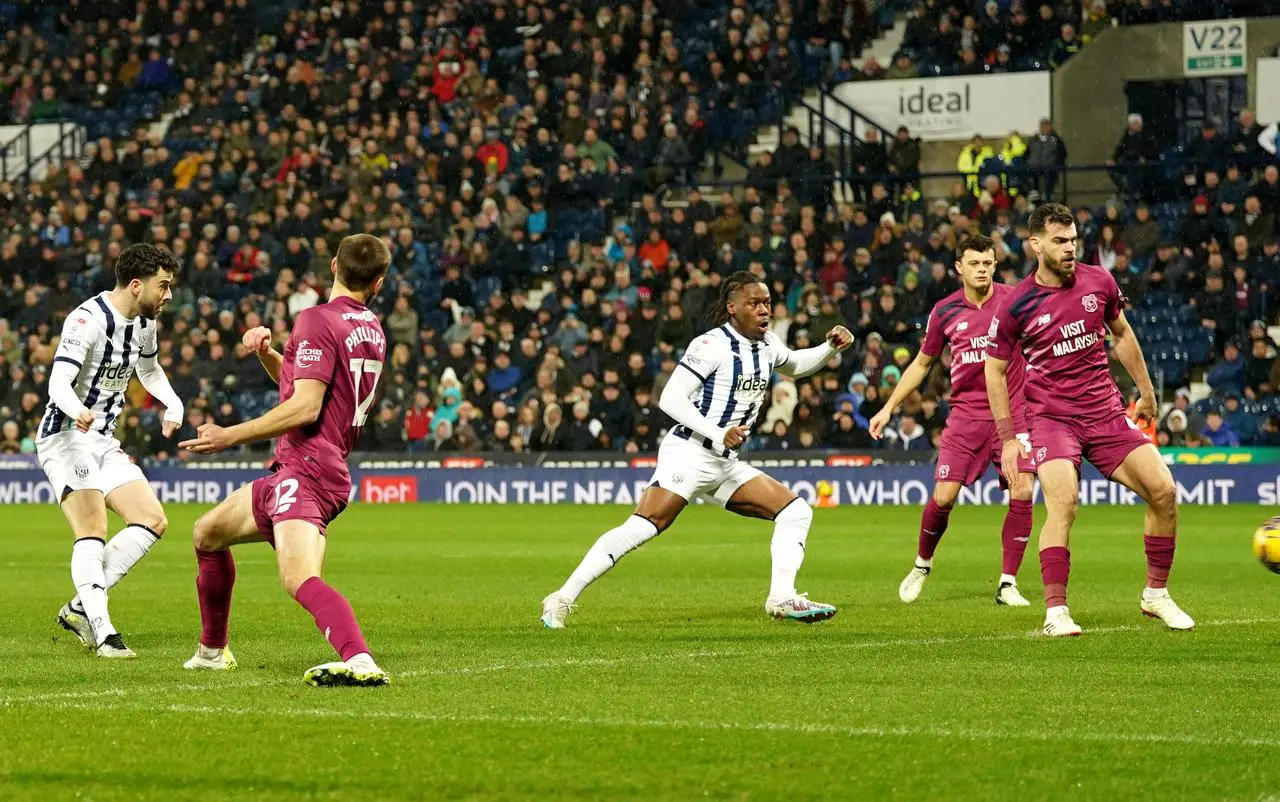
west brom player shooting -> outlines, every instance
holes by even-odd
[[[343,239],[332,264],[336,279],[327,303],[300,312],[283,355],[270,347],[271,332],[262,326],[245,332],[244,343],[280,388],[280,405],[263,416],[225,429],[209,423],[198,428],[198,437],[179,444],[197,453],[210,454],[245,443],[279,437],[271,474],[241,488],[196,522],[193,538],[200,570],[196,581],[203,629],[196,654],[184,664],[187,669],[227,670],[237,665],[228,647],[228,626],[235,569],[230,546],[265,541],[274,547],[283,588],[307,611],[342,660],[308,669],[303,680],[312,685],[385,685],[389,678],[375,663],[347,599],[320,578],[326,546],[326,528],[348,504],[351,482],[346,460],[367,418],[385,359],[386,343],[382,327],[366,303],[379,292],[390,264],[390,252],[383,240],[363,233]]]
[[[913,362],[907,368],[885,406],[870,421],[870,435],[879,440],[896,408],[924,382],[932,365],[947,345],[951,352],[951,409],[938,451],[934,492],[923,513],[915,565],[899,586],[899,597],[905,604],[916,601],[932,568],[933,558],[961,488],[978,480],[990,464],[1001,467],[1001,448],[987,396],[984,369],[988,330],[998,302],[1013,288],[993,283],[995,264],[994,243],[990,238],[979,235],[964,239],[957,248],[956,269],[964,286],[940,301],[930,313],[924,342]],[[1016,586],[1016,576],[1023,559],[1032,526],[1033,463],[1029,457],[1022,457],[1011,483],[1001,473],[1001,483],[1009,492],[1009,508],[1002,530],[1002,566],[995,596],[998,605],[1030,606]],[[1020,355],[1011,360],[1008,381],[1015,430],[1020,440],[1028,437],[1022,399],[1024,364]]]
[[[66,318],[49,380],[50,399],[38,431],[37,456],[58,497],[75,539],[71,560],[71,575],[78,595],[60,610],[56,621],[104,658],[133,658],[108,613],[107,591],[123,578],[164,534],[167,522],[161,505],[139,468],[126,455],[113,435],[131,378],[136,374],[146,390],[165,407],[161,426],[167,438],[183,421],[183,406],[157,361],[158,350],[156,316],[172,297],[171,286],[179,266],[173,254],[146,243],[127,247],[115,262],[116,288],[98,295],[73,310]],[[108,508],[127,522],[125,527],[107,542]]]
[[[837,613],[835,606],[812,601],[796,591],[795,580],[803,560],[812,514],[810,506],[777,481],[739,460],[739,450],[751,432],[775,371],[799,378],[819,371],[835,353],[851,346],[853,337],[843,325],[832,328],[821,346],[792,352],[769,328],[771,307],[769,289],[752,273],[737,272],[726,279],[712,321],[718,326],[695,339],[686,350],[660,399],[660,408],[678,423],[664,438],[659,449],[657,469],[632,516],[600,537],[562,587],[543,600],[542,621],[547,628],[562,628],[581,593],[626,555],[667,529],[691,500],[703,496],[740,515],[773,521],[772,579],[764,610],[772,617],[809,623],[829,619]]]
[[[1176,630],[1192,629],[1195,622],[1172,601],[1166,586],[1174,556],[1177,519],[1175,483],[1158,451],[1126,413],[1125,402],[1110,374],[1105,334],[1111,332],[1114,354],[1134,380],[1141,395],[1135,410],[1139,419],[1152,419],[1158,410],[1155,393],[1137,338],[1123,314],[1126,301],[1109,270],[1075,262],[1078,236],[1072,211],[1059,203],[1038,207],[1029,218],[1030,243],[1038,259],[1038,268],[1002,299],[991,322],[985,371],[991,408],[1002,444],[1002,466],[1007,477],[1015,477],[1030,448],[1019,438],[1010,405],[1009,370],[1019,350],[1026,361],[1025,394],[1039,478],[1048,514],[1040,533],[1039,552],[1046,605],[1045,636],[1074,636],[1082,633],[1066,607],[1070,563],[1069,534],[1077,512],[1079,469],[1083,457],[1105,476],[1133,490],[1147,502],[1144,539],[1147,562],[1147,583],[1140,599],[1140,610]]]

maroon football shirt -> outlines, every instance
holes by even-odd
[[[945,297],[936,304],[929,316],[922,352],[936,358],[941,354],[944,346],[949,346],[951,351],[951,414],[965,420],[992,420],[985,380],[985,362],[992,319],[998,307],[1015,289],[1006,285],[994,284],[992,294],[980,308],[967,300],[963,288]],[[1008,367],[1007,380],[1013,419],[1018,422],[1024,421],[1023,383],[1024,379],[1024,362],[1020,354],[1015,354]]]
[[[304,460],[315,463],[317,475],[338,485],[351,482],[346,460],[358,438],[368,416],[386,355],[386,339],[377,317],[364,305],[346,296],[300,312],[284,353],[279,385],[281,404],[293,395],[295,382],[299,380],[318,380],[328,385],[319,418],[311,424],[283,435],[278,441],[276,455],[277,462]]]

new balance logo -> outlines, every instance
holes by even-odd
[[[1048,324],[1051,319],[1051,314],[1044,314],[1039,317],[1036,321],[1037,325],[1043,326]]]

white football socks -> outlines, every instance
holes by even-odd
[[[773,537],[771,542],[772,574],[769,599],[779,601],[793,598],[797,595],[795,580],[804,558],[806,542],[813,516],[812,508],[801,499],[796,499],[781,511],[776,517]]]
[[[87,538],[75,541],[70,564],[72,578],[78,594],[78,599],[91,626],[96,640],[95,646],[101,644],[109,635],[117,633],[109,618],[103,562],[104,542],[97,538]]]
[[[104,588],[108,590],[115,586],[149,551],[159,538],[151,529],[140,525],[130,524],[118,533],[106,544],[101,556],[101,560],[104,576]],[[73,610],[81,608],[81,601],[78,596],[70,605]]]
[[[585,588],[609,570],[625,555],[659,534],[656,526],[647,519],[632,515],[623,524],[601,535],[563,586],[559,592],[571,601],[575,601]]]

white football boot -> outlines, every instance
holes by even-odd
[[[767,614],[776,619],[797,621],[803,623],[814,623],[827,620],[835,616],[838,612],[836,606],[809,600],[806,593],[786,599],[768,599],[765,603],[765,610]]]
[[[576,605],[557,590],[543,599],[541,620],[545,628],[552,629],[558,629],[565,628],[565,620],[569,614],[576,610]]]
[[[1066,605],[1047,608],[1045,621],[1042,631],[1043,635],[1053,637],[1073,637],[1082,635],[1082,629],[1071,617]]]
[[[376,665],[370,655],[363,653],[355,656],[347,661],[339,661],[323,664],[309,669],[304,675],[304,682],[314,687],[375,687],[389,684],[389,675]]]
[[[1004,580],[999,585],[995,597],[995,603],[1000,606],[1023,607],[1030,606],[1030,602],[1021,594],[1015,582]]]
[[[1144,588],[1140,604],[1140,609],[1144,615],[1162,620],[1170,629],[1183,631],[1193,629],[1195,625],[1194,620],[1177,606],[1171,598],[1167,589]]]
[[[121,636],[117,633],[113,633],[105,638],[102,643],[97,646],[95,654],[99,657],[113,659],[131,659],[136,658],[136,654],[124,644]]]
[[[228,646],[218,650],[200,645],[195,655],[183,664],[184,669],[193,670],[202,670],[223,671],[234,670],[237,666],[237,661]]]
[[[900,600],[904,603],[912,603],[918,598],[931,572],[931,565],[921,565],[917,562],[900,584],[898,593]]]

